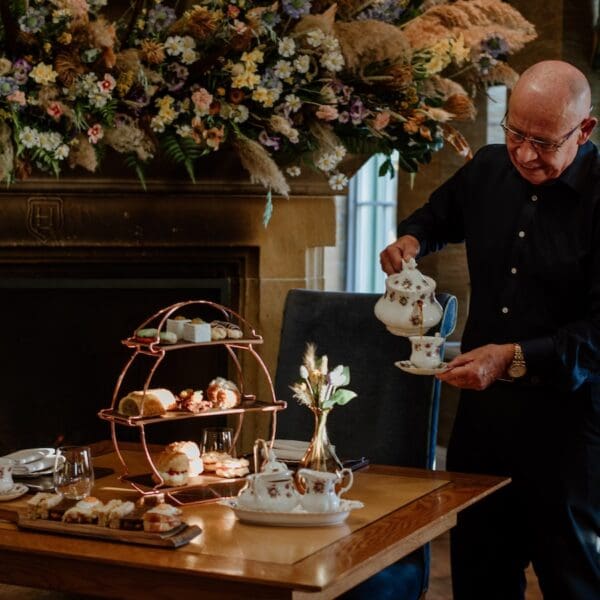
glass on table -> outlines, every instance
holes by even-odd
[[[86,446],[64,446],[58,448],[56,451],[54,474],[54,483],[55,491],[66,498],[78,500],[90,495],[94,484],[94,474],[91,455],[91,449]]]
[[[202,435],[202,445],[201,450],[202,454],[212,452],[227,453],[234,457],[235,453],[233,446],[233,429],[225,427],[211,427],[203,429]]]

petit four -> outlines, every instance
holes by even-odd
[[[221,321],[214,321],[210,323],[211,339],[214,340],[221,340],[227,338],[227,328],[223,325]]]
[[[154,328],[144,328],[136,331],[135,336],[135,340],[140,343],[151,343],[155,342],[159,340],[159,333],[158,329]]]
[[[170,486],[182,486],[188,483],[189,475],[189,470],[190,462],[187,455],[183,452],[166,449],[158,457],[156,461],[156,469],[162,478],[165,485]],[[161,482],[154,473],[151,478],[157,483]]]
[[[190,319],[182,316],[175,316],[177,317],[167,319],[167,331],[175,334],[178,340],[183,339],[184,329],[184,325],[190,322]]]
[[[202,454],[202,458],[204,466],[205,472],[213,472],[217,469],[219,464],[223,461],[232,458],[230,454],[221,452],[211,451]]]
[[[83,523],[90,524],[97,523],[98,519],[98,512],[104,504],[100,500],[92,496],[89,496],[79,501],[73,506],[64,512],[62,519],[64,523]]]
[[[177,441],[179,442],[174,442],[168,445],[165,450],[167,452],[179,452],[184,453],[188,457],[189,463],[188,473],[190,477],[194,477],[202,473],[204,469],[203,463],[198,445],[192,441]]]
[[[198,343],[211,341],[211,325],[198,318],[194,318],[188,323],[184,323],[183,334],[183,340],[191,342]]]
[[[120,529],[121,527],[122,520],[132,513],[135,509],[135,504],[131,501],[118,501],[120,504],[115,504],[106,516],[105,525],[113,529]]]
[[[217,334],[222,336],[222,337],[218,339],[223,339],[226,337],[232,339],[240,339],[243,337],[243,333],[240,327],[236,324],[226,321],[211,321],[211,328],[217,329],[217,328],[225,330],[225,337],[221,333]]]
[[[27,501],[26,512],[27,519],[48,519],[49,514],[49,510],[60,504],[63,498],[61,494],[39,492]]]
[[[237,459],[233,458],[228,458],[217,463],[215,471],[215,475],[226,478],[231,478],[242,477],[249,473],[249,460],[242,458]]]
[[[166,344],[176,344],[178,340],[178,339],[177,335],[173,332],[167,331],[161,331],[159,334],[159,338],[161,343]]]
[[[119,401],[118,412],[126,416],[157,416],[165,414],[166,410],[171,410],[177,408],[177,402],[173,393],[166,389],[162,388],[158,388],[145,391],[133,391]]]
[[[145,532],[163,532],[168,531],[180,525],[182,512],[181,510],[171,505],[165,503],[161,503],[145,512],[143,518],[143,527]]]
[[[241,400],[241,395],[235,383],[222,377],[217,377],[210,382],[207,389],[207,398],[215,408],[226,409],[233,408],[239,405]]]

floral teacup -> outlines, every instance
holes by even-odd
[[[410,357],[411,364],[418,368],[433,369],[439,367],[442,363],[440,351],[445,339],[437,334],[434,336],[410,336],[409,339],[412,345],[412,351]]]
[[[340,505],[340,495],[352,487],[353,479],[353,475],[351,469],[345,468],[335,473],[314,470],[310,469],[300,469],[298,472],[299,479],[303,482],[305,489],[304,494],[300,497],[300,501],[304,509],[309,512],[330,512],[338,510]],[[349,478],[347,484],[336,491],[336,485],[342,482],[345,477]]]
[[[291,471],[286,472],[262,473],[256,474],[254,480],[254,489],[257,501],[256,506],[257,509],[276,512],[289,512],[299,504],[300,496],[295,486],[294,480]]]

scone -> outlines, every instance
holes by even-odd
[[[156,463],[156,469],[162,477],[165,485],[174,487],[186,485],[189,478],[189,459],[185,453],[166,449],[158,457]],[[151,477],[155,483],[161,483],[154,473]]]
[[[180,441],[178,442],[174,442],[168,445],[165,452],[180,452],[185,454],[188,458],[189,463],[188,470],[188,474],[190,477],[194,477],[202,473],[204,469],[203,461],[200,455],[200,450],[197,444],[192,441]]]
[[[26,517],[29,519],[48,519],[49,515],[49,510],[61,503],[63,495],[52,493],[39,492],[27,501],[26,512]]]
[[[65,512],[62,518],[63,522],[67,523],[92,524],[97,523],[98,516],[98,512],[104,504],[99,499],[92,496],[89,496],[79,501],[71,508]]]

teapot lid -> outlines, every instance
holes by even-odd
[[[414,291],[435,291],[435,283],[433,279],[422,274],[416,267],[416,261],[412,257],[409,261],[402,261],[403,268],[400,273],[396,273],[389,276],[386,280],[387,285],[390,289],[407,292]]]

